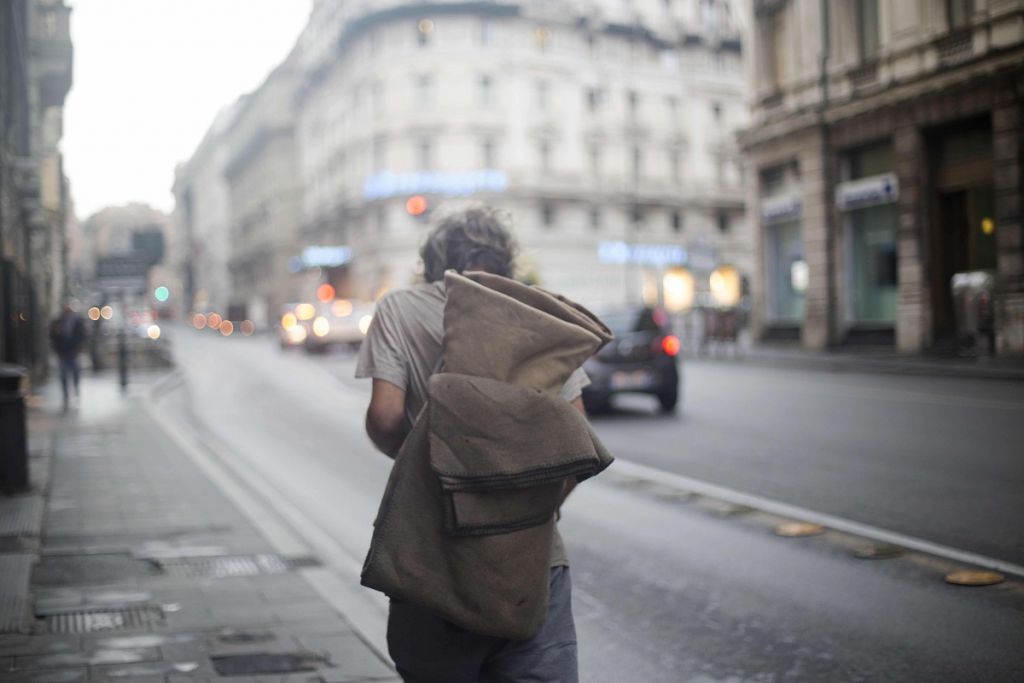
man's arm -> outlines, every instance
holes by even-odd
[[[371,397],[366,416],[366,430],[370,439],[381,452],[393,458],[404,440],[408,429],[405,418],[405,391],[392,383],[379,379],[373,378]]]

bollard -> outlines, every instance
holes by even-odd
[[[22,385],[27,373],[23,367],[11,364],[0,364],[0,483],[5,493],[12,493],[28,489],[29,483],[25,401]]]

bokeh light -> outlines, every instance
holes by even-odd
[[[113,316],[113,310],[111,306],[107,305],[108,306],[103,306],[100,310],[101,317],[105,320],[111,320]]]
[[[335,295],[335,288],[326,282],[318,287],[316,295],[318,300],[322,302],[327,302],[332,300]]]
[[[353,305],[350,300],[340,299],[333,303],[331,308],[334,316],[343,318],[349,316],[353,311]]]
[[[152,340],[156,340],[160,338],[161,334],[161,330],[158,324],[151,324],[147,329],[147,336]]]
[[[89,308],[87,314],[90,320],[94,321],[98,321],[100,318],[100,309],[96,306]]]
[[[234,331],[234,324],[229,320],[222,320],[218,327],[221,334],[226,337],[231,336]]]
[[[207,315],[207,324],[210,328],[215,330],[219,328],[223,320],[222,316],[217,313],[213,312]]]
[[[244,320],[240,326],[240,330],[244,336],[251,336],[255,331],[255,324],[250,320]]]

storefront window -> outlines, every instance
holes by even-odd
[[[769,285],[771,294],[769,311],[771,322],[785,324],[802,324],[804,316],[805,294],[808,276],[807,264],[804,259],[800,220],[793,220],[766,226]]]
[[[852,310],[854,322],[861,323],[865,322],[894,324],[896,319],[897,291],[897,255],[896,232],[897,210],[895,204],[860,209],[850,212],[849,218],[852,265]]]

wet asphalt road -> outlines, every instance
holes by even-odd
[[[779,520],[756,512],[733,510],[671,490],[639,484],[612,471],[576,491],[564,510],[562,526],[572,561],[583,681],[1006,681],[1024,679],[1024,585],[1013,581],[991,588],[956,588],[942,583],[942,573],[956,566],[912,553],[895,560],[856,560],[849,551],[861,541],[838,534],[787,540],[771,534]],[[692,363],[687,369],[686,405],[680,418],[661,418],[644,399],[627,402],[626,409],[596,419],[597,430],[616,456],[978,552],[1019,561],[1021,464],[1008,457],[1024,423],[1024,406],[1017,385],[773,370],[716,363]],[[270,338],[228,339],[178,329],[173,339],[178,363],[188,376],[183,396],[172,403],[229,458],[237,458],[273,484],[284,502],[302,509],[354,564],[361,562],[390,462],[373,451],[361,428],[368,386],[350,380],[352,358],[281,353]],[[958,423],[959,414],[979,422]]]

